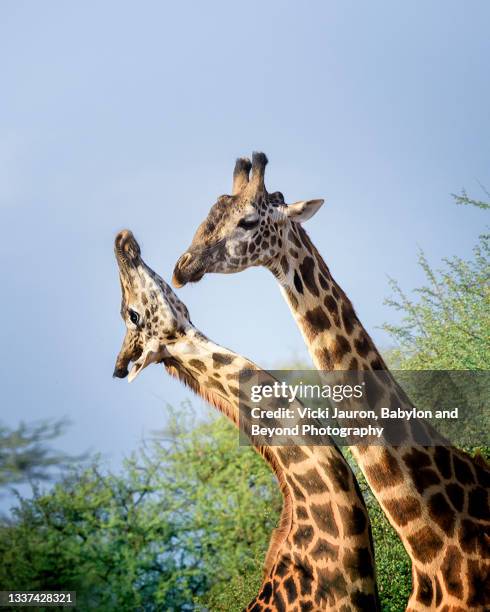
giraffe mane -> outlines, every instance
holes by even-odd
[[[263,571],[265,575],[269,574],[276,562],[282,547],[292,529],[292,517],[293,501],[283,472],[276,459],[267,446],[253,446],[254,450],[262,456],[271,467],[278,481],[283,503],[281,514],[278,524],[271,537],[265,559]],[[166,371],[172,376],[177,379],[205,401],[210,404],[232,421],[237,427],[236,414],[228,401],[217,393],[202,385],[185,367],[181,362],[171,356],[163,360]]]

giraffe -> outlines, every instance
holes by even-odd
[[[373,547],[369,521],[363,498],[350,467],[332,440],[332,445],[323,447],[301,446],[263,446],[256,449],[268,463],[277,477],[283,498],[283,509],[279,523],[271,538],[264,568],[265,578],[258,595],[247,607],[250,612],[296,610],[376,611],[380,609],[375,578]],[[123,230],[115,238],[115,252],[119,270],[122,295],[121,314],[128,330],[116,362],[114,376],[132,381],[150,363],[163,363],[168,373],[180,380],[239,426],[239,378],[251,373],[259,374],[262,382],[274,379],[247,359],[211,341],[192,324],[186,307],[167,284],[143,261],[138,243],[129,230]]]
[[[234,273],[252,266],[264,266],[273,273],[299,327],[318,370],[349,370],[386,371],[387,367],[375,345],[358,318],[348,297],[333,278],[327,266],[302,226],[324,204],[322,199],[302,201],[287,205],[281,192],[267,193],[264,178],[267,157],[262,153],[253,153],[252,162],[245,158],[237,159],[234,172],[232,194],[220,196],[195,234],[190,246],[177,262],[173,274],[173,286],[180,287],[189,282],[198,282],[207,272]],[[407,611],[438,610],[445,611],[490,609],[490,514],[488,502],[490,475],[488,466],[453,447],[438,445],[429,448],[415,443],[412,428],[408,427],[403,437],[385,446],[355,446],[351,449],[374,494],[402,542],[412,562],[412,589]],[[390,406],[410,406],[410,401],[397,386],[390,373],[386,372],[388,379],[387,389]],[[434,437],[437,432],[426,430]]]

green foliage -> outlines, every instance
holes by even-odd
[[[367,503],[375,546],[375,556],[377,580],[381,604],[383,612],[400,612],[404,611],[411,592],[411,565],[410,560],[402,544],[394,530],[389,523],[376,500],[374,498]]]
[[[395,281],[391,283],[397,297],[386,302],[404,314],[401,325],[385,325],[384,329],[388,331],[398,346],[386,356],[391,365],[403,370],[490,370],[490,234],[482,233],[473,251],[473,258],[469,260],[453,257],[444,259],[445,268],[436,272],[432,269],[422,252],[418,258],[427,278],[427,284],[415,290],[418,300],[413,300],[406,295]],[[488,419],[485,387],[488,383],[488,377],[475,377],[468,382],[474,386],[472,398],[468,386],[464,391],[471,399],[469,403],[473,410],[482,409],[482,416],[474,419],[471,426],[483,428]],[[472,199],[463,190],[462,195],[454,197],[457,204],[473,206],[483,210],[490,210],[490,203]],[[478,454],[488,460],[490,456],[490,447],[465,444],[462,449],[472,454]],[[475,435],[475,440],[482,438]]]
[[[409,298],[394,279],[390,281],[395,296],[385,302],[403,313],[402,323],[398,325],[385,324],[384,329],[388,331],[399,347],[390,354],[390,362],[402,369],[448,370],[455,369],[490,369],[490,236],[483,233],[474,249],[472,259],[468,261],[458,257],[444,258],[444,269],[433,270],[423,252],[419,253],[419,263],[426,275],[427,283],[414,291],[418,299]],[[469,199],[465,194],[457,199],[459,203],[472,204],[480,208],[489,208],[489,204]]]
[[[36,491],[34,498],[21,500],[11,519],[0,524],[0,587],[14,589],[60,589],[77,591],[80,609],[120,610],[190,610],[198,608],[209,599],[218,599],[223,586],[247,578],[241,593],[241,605],[251,598],[261,578],[261,568],[270,533],[276,523],[280,505],[279,495],[271,473],[260,457],[250,448],[237,448],[237,431],[222,418],[210,421],[191,429],[187,417],[192,416],[186,409],[183,414],[174,418],[168,430],[147,444],[126,462],[120,474],[110,474],[97,459],[87,468],[73,470],[49,492]]]
[[[485,201],[477,200],[470,198],[467,194],[464,189],[460,195],[454,194],[453,193],[453,197],[458,205],[467,205],[474,206],[478,208],[486,210],[490,209],[490,203]],[[482,186],[483,190],[488,197],[490,197],[490,192]]]
[[[271,531],[276,526],[280,511],[280,496],[274,479],[265,463],[252,449],[237,447],[238,433],[224,418],[213,419],[196,427],[191,424],[193,413],[187,410],[172,419],[168,429],[127,460],[120,474],[110,474],[97,459],[88,468],[73,470],[49,492],[36,491],[34,498],[21,500],[11,519],[0,524],[0,586],[19,589],[60,589],[77,591],[80,609],[124,610],[187,610],[198,609],[228,612],[241,610],[256,594],[262,579],[262,568]],[[410,565],[404,549],[372,496],[362,475],[353,463],[368,505],[375,538],[378,579],[384,610],[402,610],[410,589]]]

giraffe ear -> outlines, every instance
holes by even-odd
[[[311,218],[320,208],[325,201],[322,199],[315,199],[313,200],[299,201],[287,206],[283,208],[285,215],[295,222],[302,223]]]

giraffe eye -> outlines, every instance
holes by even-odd
[[[257,226],[259,222],[259,217],[255,218],[247,218],[241,219],[238,223],[238,227],[247,230],[251,229]]]
[[[134,325],[138,325],[139,321],[140,318],[138,313],[132,309],[129,309],[129,317],[131,321]]]

